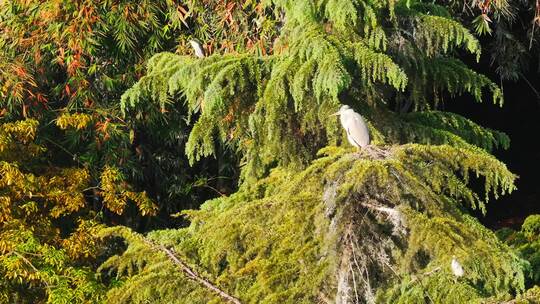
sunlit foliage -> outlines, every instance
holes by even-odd
[[[0,275],[0,300],[10,302],[89,303],[220,303],[224,298],[185,276],[172,256],[158,249],[170,248],[193,269],[221,289],[247,303],[365,303],[478,303],[531,298],[538,289],[525,290],[530,263],[470,215],[471,209],[486,213],[489,200],[513,191],[515,176],[489,152],[510,145],[507,135],[483,127],[462,116],[441,111],[441,104],[461,94],[477,102],[503,103],[503,93],[495,82],[471,69],[461,58],[480,59],[481,43],[455,16],[454,8],[419,1],[299,0],[108,1],[16,1],[0,1]],[[346,103],[366,117],[374,145],[357,154],[345,148],[345,137],[336,119],[327,116]],[[187,41],[198,37],[208,57],[196,59]],[[453,255],[461,262],[466,272],[462,278],[454,277],[449,267]],[[181,210],[189,227],[176,229],[181,221],[170,216]],[[163,226],[171,229],[142,233]],[[184,211],[205,202],[199,210]]]
[[[126,117],[140,116],[150,107],[166,112],[170,108],[185,107],[193,126],[185,150],[192,164],[216,153],[218,146],[234,146],[242,157],[242,180],[239,192],[231,196],[209,201],[198,211],[184,212],[191,221],[190,228],[151,232],[149,240],[173,248],[181,258],[231,294],[248,303],[430,303],[476,303],[507,300],[525,290],[525,274],[528,264],[467,212],[473,208],[485,213],[488,199],[514,191],[515,176],[489,153],[494,147],[509,147],[508,136],[482,127],[461,116],[437,110],[445,98],[468,93],[477,103],[483,101],[487,91],[492,102],[502,105],[502,90],[490,79],[470,69],[456,54],[465,51],[479,59],[481,45],[469,30],[453,19],[444,7],[407,1],[275,1],[266,3],[284,12],[284,23],[272,53],[262,56],[249,53],[214,55],[201,59],[164,52],[150,59],[146,75],[122,96],[121,107]],[[127,229],[107,229],[106,235],[122,236],[130,244],[124,254],[114,256],[102,266],[124,282],[106,294],[110,301],[123,303],[165,300],[176,304],[178,297],[193,302],[221,302],[219,297],[193,282],[189,283],[170,258],[150,245],[148,239]],[[349,104],[367,118],[375,146],[357,154],[331,145],[345,142],[336,120],[327,117],[342,104]],[[465,277],[456,279],[449,267],[454,255],[465,267]],[[483,183],[484,189],[476,189],[475,183]]]
[[[9,303],[15,303],[19,301],[57,303],[81,303],[98,302],[104,290],[104,286],[99,282],[93,268],[97,257],[103,251],[103,247],[97,236],[99,229],[99,214],[94,211],[88,199],[91,194],[96,194],[96,199],[103,197],[102,209],[120,213],[131,202],[136,204],[142,214],[155,214],[156,206],[145,194],[132,191],[114,168],[106,168],[98,186],[91,187],[91,177],[88,169],[81,167],[55,167],[43,161],[48,153],[46,148],[36,143],[36,136],[39,125],[37,121],[29,119],[0,125],[0,270],[1,278],[0,297]]]

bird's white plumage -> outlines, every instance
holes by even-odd
[[[340,116],[340,121],[347,134],[347,138],[352,145],[358,148],[366,147],[370,142],[369,130],[362,116],[354,111],[353,109],[346,105],[342,105],[338,113]]]
[[[195,40],[191,40],[189,41],[194,50],[196,56],[200,58],[201,58],[205,57],[205,53],[204,50],[199,42]]]
[[[451,263],[451,267],[453,274],[457,277],[461,277],[464,275],[464,271],[462,266],[461,265],[457,260],[455,257],[453,257]]]

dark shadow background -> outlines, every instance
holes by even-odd
[[[488,214],[484,217],[479,217],[482,222],[489,227],[497,229],[503,227],[520,227],[527,215],[540,212],[540,100],[531,85],[538,91],[540,90],[540,75],[537,71],[535,65],[524,75],[527,81],[522,79],[516,82],[502,82],[505,99],[505,104],[501,107],[491,102],[491,97],[486,91],[484,103],[476,103],[468,96],[459,97],[454,99],[447,99],[444,105],[444,110],[454,112],[469,118],[483,126],[505,132],[510,138],[510,148],[506,150],[501,149],[494,151],[494,155],[506,164],[511,171],[519,176],[516,184],[517,190],[496,200],[492,199],[488,205]],[[495,81],[499,79],[489,61],[487,53],[479,64],[474,61],[468,62],[477,71],[486,75]]]

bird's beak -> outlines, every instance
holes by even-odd
[[[340,115],[340,112],[339,111],[330,115],[328,116],[336,116]]]

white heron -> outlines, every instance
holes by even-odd
[[[340,115],[340,121],[347,134],[348,141],[359,150],[369,145],[370,143],[370,139],[369,130],[362,116],[356,112],[350,107],[347,105],[342,105],[339,110],[339,111],[331,115]]]
[[[205,53],[203,48],[199,40],[195,39],[190,39],[189,42],[193,48],[196,56],[200,58],[201,58],[205,57]]]
[[[463,276],[464,274],[464,270],[460,263],[458,261],[454,255],[452,258],[451,264],[451,268],[454,275],[458,278]]]

